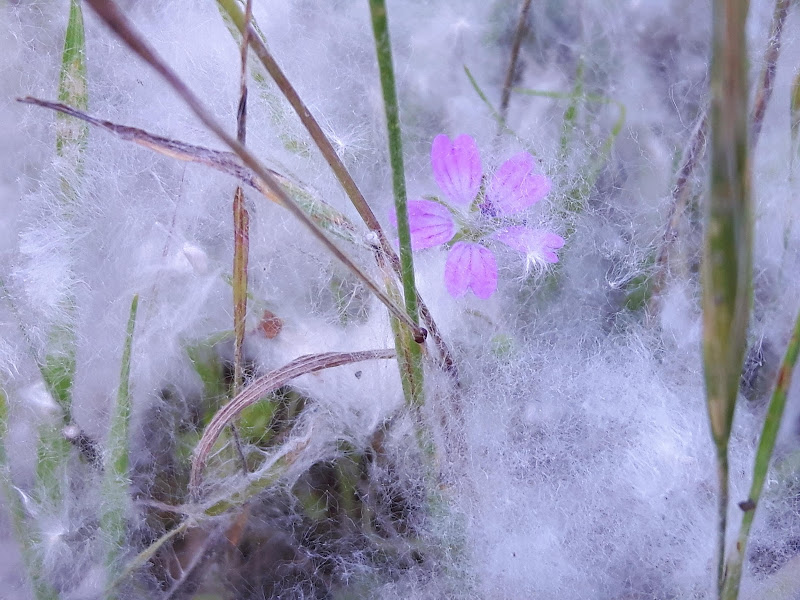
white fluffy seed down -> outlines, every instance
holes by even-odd
[[[558,266],[521,273],[519,257],[498,253],[499,287],[492,299],[452,298],[444,288],[444,249],[414,253],[419,290],[457,360],[460,389],[429,360],[425,417],[440,453],[446,513],[425,523],[426,534],[443,545],[419,564],[398,553],[362,552],[351,538],[326,559],[340,597],[625,599],[714,598],[716,468],[704,402],[698,277],[705,162],[696,169],[691,200],[678,224],[660,300],[644,308],[639,299],[665,235],[676,169],[707,96],[710,4],[690,1],[534,2],[502,135],[496,121],[520,1],[407,2],[388,1],[400,106],[409,199],[441,194],[431,173],[430,148],[434,136],[466,133],[478,140],[486,173],[524,149],[553,181],[553,191],[526,218],[565,236]],[[62,410],[45,388],[34,359],[44,357],[58,326],[68,323],[76,360],[70,432],[102,447],[117,391],[128,310],[134,293],[141,296],[132,361],[131,465],[142,472],[187,439],[187,422],[203,386],[187,351],[219,335],[218,353],[230,360],[232,347],[233,196],[236,180],[202,165],[181,162],[92,128],[79,173],[55,153],[55,114],[14,100],[25,95],[55,100],[68,2],[0,2],[5,24],[0,35],[0,383],[10,405],[9,460],[14,483],[28,504],[35,495],[36,432]],[[387,311],[281,207],[249,190],[249,310],[245,354],[259,375],[304,354],[393,347]],[[367,2],[314,3],[301,0],[254,0],[254,14],[272,52],[329,137],[392,240],[392,190],[382,100]],[[797,156],[790,134],[789,95],[800,46],[796,10],[786,24],[772,99],[753,161],[756,210],[755,275],[751,360],[734,426],[729,538],[737,530],[770,386],[798,307],[800,249]],[[385,445],[397,462],[382,472],[399,496],[412,498],[425,480],[395,361],[374,361],[304,376],[295,386],[313,401],[300,425],[308,452],[288,475],[294,483],[314,463],[343,455],[344,443],[365,446],[383,422],[395,421]],[[140,32],[231,132],[235,131],[239,86],[239,51],[213,2],[147,0],[119,3]],[[192,144],[223,149],[164,82],[106,29],[85,5],[90,114]],[[371,247],[377,245],[289,106],[254,66],[249,95],[247,146],[269,166],[356,223],[357,235],[333,240],[380,282]],[[798,598],[798,391],[791,392],[771,474],[757,514],[741,598]],[[91,535],[104,502],[97,473],[89,471],[59,502],[46,500],[29,512],[46,577],[69,598],[100,598],[106,583],[103,539]],[[8,511],[0,513],[0,597],[24,598],[31,593]],[[748,31],[754,79],[762,63],[773,5],[753,0]],[[130,558],[163,533],[143,518],[143,504],[130,505],[130,543],[119,555]],[[215,471],[209,490],[243,485],[234,454]],[[564,126],[579,71],[587,98],[575,103],[576,119]],[[314,597],[300,580],[287,586],[286,597]],[[284,525],[306,517],[298,501],[286,509]],[[270,540],[282,539],[265,516],[253,511]],[[62,194],[65,177],[77,191],[67,211]],[[292,569],[323,559],[307,548]],[[133,484],[147,491],[157,484],[143,475]],[[465,65],[492,107],[482,100],[464,70]],[[578,209],[573,198],[587,185],[589,190]],[[622,107],[625,117],[618,134],[611,137]]]

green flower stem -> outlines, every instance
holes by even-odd
[[[603,104],[613,104],[617,109],[617,117],[608,135],[603,142],[579,187],[570,193],[570,199],[567,209],[567,213],[578,213],[582,211],[584,201],[593,188],[603,168],[607,163],[610,153],[617,138],[621,132],[626,120],[626,108],[623,103],[615,99],[595,94],[588,94],[583,91],[583,66],[580,62],[575,85],[571,92],[560,92],[522,88],[513,88],[514,92],[532,96],[559,99],[567,99],[571,102],[565,111],[560,146],[560,160],[565,160],[569,147],[570,133],[574,130],[577,117],[578,101],[593,102]]]
[[[419,316],[407,206],[407,202],[400,122],[386,8],[384,0],[370,0],[369,2],[386,116],[395,205],[397,216],[400,251],[401,277],[403,284],[405,307],[409,317],[415,324],[419,325]],[[410,405],[417,406],[424,404],[423,383],[422,348],[409,337],[396,330],[396,343],[398,358],[401,362],[406,356],[409,364],[401,368],[406,399]]]
[[[707,210],[702,268],[703,348],[707,405],[717,456],[719,482],[717,583],[720,596],[723,588],[725,538],[727,518],[728,446],[746,345],[752,292],[752,214],[750,191],[750,160],[748,142],[747,48],[745,30],[748,0],[715,0],[713,7],[713,50],[711,72],[710,144],[711,156],[711,182]]]

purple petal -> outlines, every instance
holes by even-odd
[[[433,142],[431,155],[432,167],[435,180],[447,198],[454,204],[459,206],[468,207],[476,197],[480,187],[481,179],[481,164],[479,152],[475,141],[471,136],[462,134],[451,141],[447,135],[438,135]]]
[[[557,234],[542,229],[532,229],[522,226],[512,226],[496,232],[492,237],[524,255],[530,263],[538,264],[558,262],[558,258],[554,251],[564,246],[565,240]]]
[[[450,295],[457,298],[463,296],[470,287],[478,298],[487,299],[494,293],[497,287],[498,272],[496,260],[492,252],[480,244],[468,242],[457,242],[449,252],[445,266],[445,284]]]
[[[455,235],[456,227],[449,210],[444,206],[436,202],[425,200],[414,200],[407,203],[412,250],[420,250],[437,246],[448,242]],[[397,217],[394,210],[390,214],[390,220],[395,227],[397,226]]]
[[[551,189],[551,181],[545,176],[538,173],[534,158],[528,152],[522,152],[512,157],[502,164],[495,173],[487,190],[486,197],[491,206],[501,215],[511,215],[519,212],[529,207],[543,198]]]

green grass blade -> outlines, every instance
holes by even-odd
[[[162,546],[173,538],[184,533],[188,529],[191,522],[189,519],[184,519],[179,525],[164,534],[130,561],[122,571],[123,572],[109,584],[106,589],[106,593],[110,593],[115,588],[126,580],[126,579],[151,560]]]
[[[234,374],[233,397],[238,393],[243,383],[244,342],[247,310],[248,271],[249,253],[249,214],[245,206],[245,199],[242,187],[237,187],[234,196],[233,206],[234,228],[233,287],[234,341]]]
[[[728,445],[745,351],[752,292],[752,212],[750,192],[750,160],[748,142],[747,48],[745,30],[748,0],[715,0],[713,16],[713,49],[711,71],[712,96],[710,114],[711,183],[707,206],[704,250],[702,266],[703,354],[707,405],[717,456],[719,484],[717,590],[722,593],[724,556],[728,498]]]
[[[491,116],[496,122],[498,125],[498,130],[500,133],[509,134],[517,138],[518,138],[517,134],[507,126],[502,116],[494,106],[480,86],[468,67],[465,64],[463,67],[466,75],[471,85],[479,97],[487,107]]]
[[[559,148],[559,162],[564,161],[568,155],[570,139],[572,134],[576,127],[579,101],[584,97],[583,82],[584,84],[584,62],[582,58],[578,62],[576,74],[575,83],[571,94],[569,94],[570,102],[564,114],[563,120],[562,131]]]
[[[36,488],[39,499],[54,508],[60,504],[63,494],[67,463],[71,449],[69,444],[61,434],[62,425],[71,421],[71,393],[75,372],[74,298],[67,297],[61,300],[68,318],[66,322],[56,324],[49,333],[47,351],[44,360],[40,362],[40,369],[48,390],[63,410],[63,423],[44,425],[40,428],[36,470],[37,480]],[[86,69],[85,37],[82,12],[79,0],[71,0],[60,69],[58,94],[61,101],[85,109],[88,103]],[[64,174],[60,179],[62,206],[65,218],[69,221],[75,200],[74,175],[80,176],[88,135],[88,124],[57,112],[56,121],[56,152],[73,172]]]
[[[137,293],[132,300],[126,332],[126,338],[122,354],[120,379],[117,396],[111,418],[111,424],[104,457],[103,503],[100,524],[107,547],[107,565],[109,569],[109,580],[118,560],[120,550],[124,545],[126,537],[125,518],[129,500],[129,480],[128,476],[129,458],[129,426],[131,409],[130,386],[131,356],[139,297]]]
[[[6,442],[8,438],[8,405],[6,395],[0,389],[0,492],[9,515],[14,534],[20,546],[22,557],[36,600],[54,600],[59,596],[45,579],[40,558],[37,554],[35,548],[37,541],[36,530],[28,524],[26,512],[18,491],[13,484],[10,468],[6,451]]]
[[[748,540],[752,524],[769,468],[778,432],[782,419],[789,389],[800,350],[800,312],[799,310],[794,326],[781,366],[778,372],[774,391],[768,408],[757,451],[753,471],[753,478],[748,500],[740,505],[744,511],[736,546],[727,560],[725,571],[725,584],[723,590],[723,599],[733,600],[737,597]]]
[[[398,235],[400,248],[401,278],[403,284],[405,308],[410,319],[418,326],[419,316],[407,205],[407,200],[399,110],[388,26],[388,17],[384,0],[369,0],[370,9],[387,125],[390,160],[392,172],[393,190],[398,226]],[[399,361],[408,360],[408,365],[401,365],[401,375],[407,403],[411,406],[419,406],[424,405],[422,351],[421,345],[416,343],[410,335],[404,335],[400,328],[395,328],[396,349]]]
[[[58,97],[60,102],[70,105],[81,110],[86,110],[88,106],[87,70],[85,44],[85,34],[80,0],[71,0],[69,18],[67,27],[59,77],[59,86]],[[57,118],[56,146],[58,155],[69,159],[74,162],[73,166],[80,172],[88,136],[88,125],[60,113]],[[68,186],[64,191],[69,198],[75,192]],[[62,181],[62,188],[70,184]]]

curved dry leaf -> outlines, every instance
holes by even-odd
[[[275,370],[255,380],[232,400],[217,412],[206,428],[194,452],[189,487],[195,493],[202,481],[202,475],[209,453],[226,426],[231,423],[246,408],[293,379],[302,375],[342,365],[369,360],[392,359],[396,356],[394,349],[384,349],[345,353],[326,353],[302,356]]]

